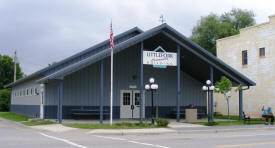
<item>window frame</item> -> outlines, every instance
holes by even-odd
[[[30,88],[30,95],[33,96],[34,92],[33,94],[34,90],[33,88]]]
[[[29,96],[29,88],[27,88],[26,91],[26,96]]]
[[[265,49],[265,47],[261,47],[260,49],[259,47],[259,57],[265,57],[265,52],[266,54]],[[261,52],[262,51],[264,52]],[[263,54],[262,55],[262,53],[263,53]]]
[[[244,66],[248,65],[248,51],[247,50],[243,50],[242,53],[242,65]],[[246,53],[246,57],[245,55]]]

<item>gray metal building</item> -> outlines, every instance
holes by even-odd
[[[206,113],[207,104],[205,92],[201,89],[206,80],[210,79],[213,82],[218,81],[223,75],[229,78],[232,82],[234,86],[240,85],[244,87],[257,85],[255,83],[214,56],[166,24],[162,24],[145,32],[136,27],[114,37],[114,102],[113,106],[114,118],[147,118],[151,112],[151,103],[150,94],[145,91],[144,86],[150,77],[154,77],[159,88],[155,93],[155,105],[158,106],[158,115],[161,117],[172,117],[173,113],[178,112],[191,105],[199,110],[200,113]],[[102,120],[104,110],[108,111],[110,102],[110,58],[109,39],[39,71],[6,86],[12,88],[11,101],[11,112],[48,119],[67,119],[72,118],[72,109],[84,109],[98,110]],[[155,68],[152,66],[142,64],[143,50],[152,51],[160,46],[168,52],[177,52],[177,66],[164,68]],[[240,112],[242,109],[242,91],[240,91]],[[137,109],[135,114],[135,109],[128,107],[134,104]],[[144,104],[144,108],[140,107],[140,103]],[[142,116],[139,115],[142,111]]]

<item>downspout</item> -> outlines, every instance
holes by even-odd
[[[248,84],[247,88],[241,89],[242,90],[248,90],[250,87]]]
[[[247,88],[242,88],[242,86],[240,91],[239,89],[239,120],[243,120],[243,90],[247,90],[251,87],[248,85],[247,84]]]

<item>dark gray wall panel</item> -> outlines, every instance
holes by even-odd
[[[72,109],[98,109],[99,111],[99,106],[63,106],[63,119],[72,119]],[[44,107],[45,111],[45,119],[56,119],[57,115],[57,106],[55,105],[48,105]],[[119,106],[113,106],[113,118],[115,119],[119,119],[120,115],[120,110]],[[82,116],[78,118],[81,119],[99,119],[99,116],[87,117]],[[104,106],[104,110],[107,110],[109,112],[110,110],[109,106]],[[109,119],[111,117],[108,115],[107,115],[103,117],[105,117],[105,119]]]
[[[20,114],[32,117],[39,117],[40,115],[40,106],[38,105],[11,105],[10,107],[10,111],[14,113]]]

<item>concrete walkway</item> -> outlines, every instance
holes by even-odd
[[[157,134],[179,133],[209,133],[228,132],[232,132],[258,130],[275,130],[275,126],[269,125],[268,126],[264,125],[246,125],[224,126],[214,126],[212,127],[194,124],[185,123],[181,122],[176,122],[176,120],[170,120],[169,128],[157,128],[135,129],[96,129],[90,130],[92,129],[80,129],[68,127],[58,124],[47,125],[33,126],[31,128],[38,130],[46,131],[51,132],[65,132],[70,131],[74,132],[78,131],[83,132],[86,134],[93,135],[136,135]],[[98,121],[92,120],[64,120],[63,124],[64,123],[98,123]],[[123,121],[119,120],[114,122],[114,123],[121,122]],[[137,122],[139,121],[135,121],[131,120],[131,122]],[[126,120],[125,120],[124,122],[130,122]],[[105,122],[106,125],[109,122]]]
[[[50,124],[48,125],[42,125],[34,126],[30,126],[30,128],[38,130],[53,132],[65,132],[70,131],[77,130],[76,128],[72,128],[70,127],[64,126],[61,124]]]

